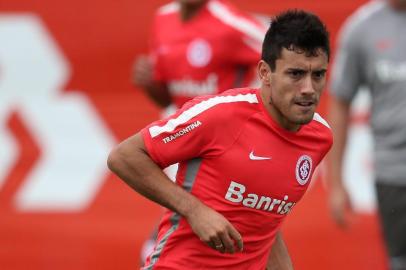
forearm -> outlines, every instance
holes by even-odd
[[[274,243],[272,246],[268,259],[266,270],[294,270],[293,265],[289,254],[286,246],[282,237],[282,233],[278,232]]]
[[[118,145],[109,155],[108,164],[109,168],[131,187],[136,191],[149,199],[182,215],[187,216],[190,210],[202,205],[202,203],[196,198],[171,181],[151,159],[144,148],[140,134],[137,134]]]
[[[147,85],[144,85],[143,88],[144,91],[154,103],[163,108],[167,107],[168,106],[172,103],[172,100],[169,92],[166,86],[166,85],[156,82],[154,82]]]
[[[330,177],[328,177],[328,182],[330,187],[333,187],[342,185],[341,181],[342,177],[343,158],[346,144],[347,140],[348,124],[349,120],[349,104],[336,98],[332,98],[330,106],[329,118],[333,132],[334,136],[334,143],[330,152],[329,155],[330,171],[331,169]]]
[[[162,107],[166,107],[170,105],[172,101],[168,90],[165,83],[154,80],[154,67],[153,62],[149,56],[145,55],[140,55],[136,60],[134,66],[132,77],[134,85],[141,88],[156,104]]]
[[[242,237],[230,222],[223,216],[203,203],[197,198],[174,183],[164,174],[160,168],[149,156],[140,133],[126,140],[116,147],[110,154],[108,160],[108,167],[130,186],[139,193],[151,200],[176,212],[185,217],[192,229],[200,240],[219,252],[223,252],[233,253],[237,251],[242,251],[243,247]]]

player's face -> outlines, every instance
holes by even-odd
[[[280,59],[276,60],[276,66],[274,71],[269,70],[262,78],[263,86],[268,82],[268,87],[265,86],[266,91],[263,91],[264,102],[268,102],[271,104],[268,108],[273,118],[281,124],[284,128],[293,131],[299,130],[300,125],[308,123],[312,120],[316,108],[319,102],[320,96],[326,84],[326,74],[328,63],[328,56],[321,50],[314,56],[308,56],[303,53],[283,48]],[[262,65],[269,67],[264,61]]]

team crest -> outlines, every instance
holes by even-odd
[[[305,185],[308,181],[310,177],[312,169],[312,160],[310,156],[306,155],[302,155],[298,160],[296,166],[296,178],[300,185]]]
[[[197,67],[203,67],[207,65],[210,61],[212,57],[212,50],[210,44],[205,40],[200,38],[192,41],[189,45],[187,51],[187,57],[188,61],[192,66]]]

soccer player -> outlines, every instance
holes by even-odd
[[[172,104],[179,108],[186,102],[195,97],[201,95],[215,94],[231,88],[249,85],[255,77],[254,68],[260,57],[261,45],[266,29],[259,21],[238,10],[227,1],[217,0],[179,0],[159,8],[155,17],[152,31],[150,56],[140,55],[136,61],[134,72],[134,82],[143,89],[159,106],[166,107]]]
[[[262,57],[257,66],[261,89],[247,88],[232,89],[221,94],[198,97],[187,103],[171,117],[152,123],[140,132],[119,144],[109,155],[107,166],[138,193],[168,208],[160,226],[157,245],[147,260],[144,269],[263,269],[267,267],[288,270],[293,269],[289,255],[279,232],[282,222],[308,188],[313,172],[331,147],[332,135],[327,123],[315,110],[326,82],[326,74],[329,58],[329,40],[326,28],[317,16],[303,11],[294,10],[282,13],[274,18],[263,42]],[[176,183],[171,181],[160,169],[178,161],[180,165]]]
[[[342,179],[342,164],[347,135],[350,103],[361,86],[367,86],[372,97],[371,124],[375,147],[374,152],[375,178],[378,208],[391,265],[392,270],[406,270],[406,116],[406,0],[386,0],[384,1],[372,1],[359,8],[348,20],[343,28],[332,75],[331,88],[332,95],[330,116],[333,129],[335,133],[336,142],[331,152],[332,170],[330,200],[331,211],[335,220],[342,225],[346,224],[345,211],[349,204],[349,198]]]

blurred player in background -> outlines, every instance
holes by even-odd
[[[227,89],[249,85],[255,82],[255,67],[260,58],[261,44],[267,28],[257,19],[238,10],[228,2],[217,0],[179,0],[159,8],[155,17],[151,37],[151,47],[149,55],[141,55],[136,59],[134,71],[134,81],[136,85],[142,88],[157,105],[165,108],[163,116],[167,116],[175,112],[176,108],[180,108],[184,103],[197,96],[220,93]],[[155,234],[144,244],[141,256],[142,262],[155,243]],[[177,168],[177,163],[164,170],[171,179],[175,180]]]
[[[350,17],[342,30],[331,82],[332,101],[330,115],[331,122],[335,135],[335,145],[331,152],[332,168],[332,174],[330,186],[330,205],[333,216],[340,225],[346,225],[345,211],[350,205],[348,194],[343,184],[343,156],[346,142],[349,119],[349,110],[351,101],[361,86],[367,86],[372,97],[371,119],[370,119],[375,145],[374,149],[376,188],[379,212],[389,255],[392,270],[406,270],[406,116],[406,0],[387,0],[383,1],[372,1],[363,6]]]
[[[254,76],[253,68],[259,60],[261,45],[266,29],[256,20],[239,11],[227,2],[218,0],[180,0],[161,7],[156,14],[152,31],[150,56],[139,56],[135,65],[134,80],[137,85],[142,87],[149,96],[160,106],[166,107],[172,104],[179,108],[187,101],[199,95],[216,94],[232,87],[246,86],[253,80]]]
[[[257,69],[261,84],[260,89],[250,88],[233,89],[221,94],[195,98],[170,117],[153,123],[140,132],[124,141],[111,152],[108,161],[109,168],[135,190],[150,199],[168,208],[160,226],[157,245],[147,260],[144,269],[266,269],[293,270],[289,255],[279,232],[283,220],[307,190],[313,172],[332,145],[332,134],[326,122],[315,111],[326,82],[326,74],[330,51],[328,34],[324,25],[317,16],[301,11],[287,11],[274,18],[263,43],[262,58]],[[177,162],[181,163],[175,184],[160,169]],[[230,50],[237,54],[238,50],[231,46]]]

